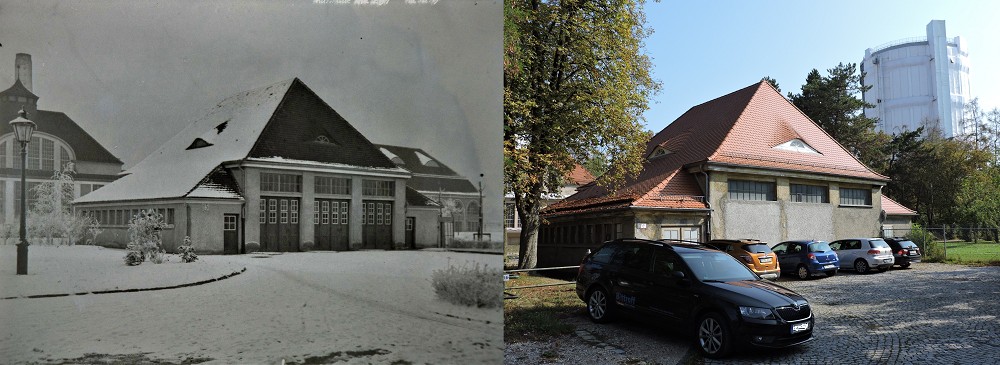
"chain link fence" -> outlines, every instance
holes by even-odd
[[[904,237],[910,239],[920,247],[925,261],[934,262],[944,262],[942,261],[975,264],[987,264],[1000,265],[1000,228],[973,226],[946,225],[924,228],[915,225],[913,228],[907,229],[891,228],[883,229],[883,237]]]

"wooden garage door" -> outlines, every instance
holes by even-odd
[[[393,202],[389,201],[379,201],[365,200],[363,203],[362,242],[364,248],[371,249],[392,249],[392,231],[393,223],[392,216]]]
[[[261,197],[260,210],[261,251],[290,252],[299,251],[299,198],[291,197]]]
[[[316,199],[314,208],[315,241],[317,250],[327,250],[344,251],[349,249],[349,212],[350,200]]]

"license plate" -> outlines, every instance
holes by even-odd
[[[917,254],[916,251],[909,251],[909,255],[914,256]]]
[[[811,323],[807,322],[803,322],[803,323],[793,325],[791,328],[791,333],[793,334],[795,333],[804,331],[809,329]]]
[[[773,260],[769,257],[759,258],[760,263],[769,263]]]
[[[835,267],[835,265],[831,265],[833,264],[829,265],[825,265],[824,268],[825,269],[830,269]]]

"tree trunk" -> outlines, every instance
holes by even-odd
[[[537,267],[537,257],[538,231],[540,224],[540,218],[539,216],[540,206],[541,186],[531,188],[525,195],[515,194],[515,206],[521,219],[521,227],[519,247],[519,258],[518,269],[529,269]]]

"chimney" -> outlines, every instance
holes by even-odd
[[[17,53],[15,59],[15,78],[21,81],[25,88],[26,88],[33,93],[32,80],[32,70],[31,57],[29,54],[21,53]]]

